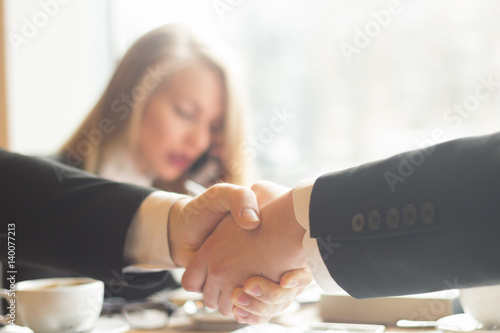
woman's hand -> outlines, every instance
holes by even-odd
[[[254,325],[268,322],[273,315],[277,314],[287,308],[292,302],[295,297],[302,293],[305,289],[313,280],[313,276],[308,268],[301,268],[284,273],[281,277],[279,284],[260,276],[255,276],[248,279],[242,287],[235,288],[231,295],[231,300],[234,304],[233,309],[233,313],[238,322],[250,324]]]

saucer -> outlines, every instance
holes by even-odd
[[[104,317],[100,316],[97,321],[95,328],[88,332],[91,333],[123,333],[128,331],[132,328],[127,322],[119,317]]]
[[[128,331],[131,329],[130,325],[119,317],[100,317],[97,321],[95,327],[86,333],[123,333]],[[33,333],[33,331],[27,327],[14,325],[8,325],[0,328],[0,333]]]
[[[487,329],[482,329],[480,324],[471,316],[467,314],[463,313],[462,314],[458,314],[447,316],[437,320],[437,328],[444,331],[453,332],[463,332],[486,333],[500,333],[500,329],[495,329],[491,330]]]
[[[0,333],[33,333],[33,331],[27,327],[14,325],[7,325],[3,327],[0,327]]]

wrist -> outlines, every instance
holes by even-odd
[[[183,197],[174,202],[174,203],[171,207],[168,218],[168,222],[167,226],[168,230],[168,241],[169,249],[172,261],[179,267],[185,267],[187,264],[186,260],[186,256],[182,248],[182,228],[185,223],[183,216],[183,210],[186,205],[192,198],[187,197]]]
[[[284,227],[288,230],[291,243],[291,252],[295,259],[294,260],[295,262],[304,264],[303,266],[305,267],[305,256],[303,246],[303,239],[305,235],[306,230],[299,222],[296,216],[294,208],[293,189],[292,189],[285,193],[284,200],[284,205],[281,211],[286,213],[286,218],[283,220],[287,221],[287,225]]]
[[[288,219],[289,221],[293,221],[293,225],[298,231],[302,232],[303,235],[307,229],[300,222],[296,214],[296,210],[294,204],[295,204],[294,197],[294,189],[292,189],[286,193],[286,205],[287,203],[286,211],[288,215]]]

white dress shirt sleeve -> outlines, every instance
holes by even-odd
[[[124,250],[124,261],[129,265],[123,268],[123,273],[136,273],[157,271],[178,268],[171,258],[168,240],[168,220],[171,207],[178,200],[187,196],[175,193],[160,191],[154,191],[141,204],[132,221],[127,233]]]
[[[315,180],[305,180],[293,189],[293,202],[295,215],[297,220],[306,231],[303,241],[303,246],[307,263],[317,283],[325,293],[329,294],[341,292],[343,290],[334,280],[330,274],[323,260],[319,250],[318,243],[315,238],[311,238],[310,231],[309,208],[313,185]]]

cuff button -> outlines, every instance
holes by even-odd
[[[389,228],[394,229],[398,227],[399,225],[399,213],[397,209],[395,208],[390,208],[387,214],[387,218],[386,222]]]
[[[415,225],[416,220],[417,216],[417,212],[415,206],[411,204],[409,204],[403,207],[403,224],[407,226],[411,226]]]
[[[434,222],[435,216],[435,210],[433,205],[429,202],[424,202],[420,207],[420,219],[422,223],[426,224],[430,224]]]
[[[357,213],[359,214],[354,215],[352,219],[352,228],[354,232],[359,232],[363,231],[365,220],[364,215],[361,213]]]

